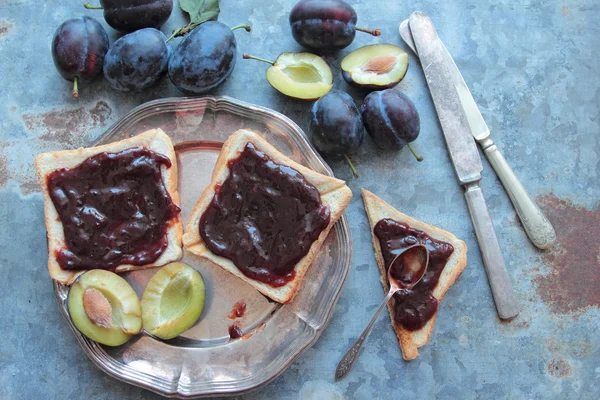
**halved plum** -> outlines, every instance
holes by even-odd
[[[141,331],[142,325],[141,308],[138,296],[126,280],[114,273],[106,270],[90,270],[80,276],[70,289],[68,297],[68,308],[71,319],[75,325],[85,336],[102,344],[110,346],[119,346]]]
[[[271,86],[283,94],[293,98],[305,100],[315,100],[327,94],[333,88],[333,76],[329,66],[320,56],[308,52],[295,53],[287,52],[280,55],[275,62],[245,54],[242,57],[246,59],[253,59],[271,64],[272,66],[267,69],[266,77]]]
[[[341,66],[343,78],[351,85],[356,87],[377,90],[389,88],[397,85],[405,77],[408,67],[408,56],[406,52],[399,47],[389,44],[376,44],[362,47],[348,54],[342,61]]]
[[[153,276],[147,284],[142,296],[142,317],[144,329],[152,335],[164,339],[171,339],[188,330],[199,318],[203,309],[205,297],[205,288],[203,279],[199,272],[183,262],[174,262],[163,267]]]

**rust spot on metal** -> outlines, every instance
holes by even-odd
[[[589,210],[570,201],[562,200],[552,193],[538,198],[539,203],[552,223],[557,233],[557,243],[552,249],[542,252],[542,258],[545,264],[550,267],[550,274],[536,277],[534,281],[537,287],[537,292],[554,313],[572,313],[575,318],[589,307],[600,307],[600,242],[598,238],[600,234],[600,201],[596,206],[596,210]]]
[[[555,352],[560,350],[560,344],[557,338],[553,336],[548,336],[550,337],[545,338],[545,343],[548,350],[552,352]]]
[[[568,376],[572,374],[572,369],[570,365],[564,360],[560,359],[552,359],[547,367],[548,373],[552,376],[558,378],[563,378]]]
[[[2,187],[7,183],[8,179],[8,171],[6,158],[2,156],[0,156],[0,187]]]
[[[32,115],[30,114],[23,116],[27,129],[31,131],[41,130],[45,133],[39,136],[39,140],[58,142],[73,145],[80,140],[75,137],[81,134],[80,130],[82,126],[86,125],[88,115],[83,106],[79,108],[65,111],[59,111],[55,110],[44,113],[40,115]]]
[[[8,22],[5,20],[0,20],[0,39],[1,39],[12,29],[14,25],[13,24]]]
[[[88,130],[100,126],[104,126],[112,113],[112,110],[105,101],[98,101],[95,106],[88,110],[83,107],[67,110],[53,110],[40,114],[25,114],[22,118],[28,130],[41,132],[39,139],[46,142],[55,142],[68,145],[72,147],[79,147],[89,142]]]
[[[501,322],[505,323],[509,326],[516,329],[526,329],[530,327],[531,323],[531,319],[527,318],[526,319],[523,315],[519,315],[518,319],[514,320],[504,321],[506,320],[501,320]]]
[[[576,343],[572,343],[570,347],[570,351],[573,356],[577,358],[582,358],[588,355],[591,349],[591,345],[587,343],[581,342],[574,342]]]
[[[98,101],[94,107],[90,109],[90,115],[95,125],[106,125],[106,120],[112,115],[112,110],[105,101]]]
[[[5,155],[0,154],[0,188],[5,186],[9,181],[13,181],[19,184],[20,190],[22,195],[28,195],[42,190],[37,180],[37,177],[33,171],[33,165],[30,169],[12,165]],[[2,147],[2,143],[0,143],[0,150]]]
[[[28,195],[34,193],[41,192],[41,188],[39,183],[36,177],[34,176],[27,176],[23,177],[20,183],[20,190],[22,195]]]

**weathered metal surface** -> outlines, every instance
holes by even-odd
[[[380,39],[359,34],[352,46],[337,55],[326,56],[337,72],[334,87],[349,91],[360,104],[364,96],[346,85],[338,72],[341,57],[359,46],[383,41],[404,46],[398,35],[398,23],[418,8],[429,13],[472,91],[496,141],[531,196],[536,198],[557,231],[557,244],[549,251],[539,251],[529,242],[499,181],[485,161],[482,184],[522,310],[516,320],[504,324],[497,319],[468,212],[455,177],[419,63],[411,53],[408,75],[398,87],[414,100],[421,115],[422,131],[416,145],[426,160],[418,164],[407,151],[390,153],[378,150],[369,139],[353,158],[362,176],[355,181],[342,160],[329,160],[338,177],[347,179],[355,195],[348,209],[354,244],[353,269],[330,323],[319,341],[273,383],[244,399],[275,398],[507,398],[524,399],[563,398],[596,399],[600,390],[600,270],[598,232],[600,217],[600,80],[599,3],[589,0],[548,1],[544,0],[461,0],[450,2],[408,2],[350,1],[358,12],[360,24],[383,30]],[[69,85],[55,72],[50,53],[50,40],[56,27],[67,18],[83,15],[102,15],[82,8],[79,2],[15,0],[0,0],[0,233],[0,309],[5,313],[0,348],[0,399],[53,398],[156,398],[153,394],[115,381],[96,369],[79,348],[56,306],[45,265],[46,251],[42,204],[32,160],[41,151],[69,148],[87,144],[135,106],[155,98],[182,95],[165,79],[154,89],[136,95],[113,92],[102,80],[81,88],[79,101],[69,97]],[[336,362],[357,336],[383,296],[359,189],[365,187],[408,214],[451,231],[468,243],[469,266],[444,299],[430,343],[421,349],[421,357],[404,363],[386,315],[377,322],[359,361],[345,381],[332,381]],[[248,21],[253,25],[253,33],[236,32],[239,50],[273,58],[283,51],[301,50],[290,36],[287,17],[295,0],[236,2],[222,0],[221,20],[230,25]],[[279,110],[305,128],[311,103],[292,101],[272,90],[264,79],[264,66],[239,59],[231,78],[215,92]],[[168,32],[184,21],[177,8],[163,32]],[[113,41],[116,32],[108,30]]]

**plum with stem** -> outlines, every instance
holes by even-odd
[[[309,126],[309,132],[312,142],[317,150],[324,155],[343,156],[352,170],[354,176],[358,178],[358,173],[347,155],[356,152],[363,142],[365,136],[363,123],[360,112],[350,94],[337,90],[331,90],[330,92],[315,102],[310,113]]]
[[[212,90],[224,82],[231,73],[235,65],[237,52],[237,44],[233,31],[240,28],[250,31],[250,27],[246,25],[240,25],[230,28],[219,21],[209,21],[201,24],[183,39],[170,58],[168,65],[169,78],[178,89],[187,94],[203,94]]]
[[[353,7],[341,0],[302,0],[293,7],[289,19],[293,37],[302,46],[318,50],[340,50],[351,44],[355,37],[357,31],[364,32],[376,36],[380,35],[379,29],[372,30],[356,27],[357,15]]]
[[[59,26],[54,35],[52,42],[52,55],[56,68],[64,79],[73,82],[72,97],[79,98],[79,84],[89,82],[101,75],[104,59],[109,47],[109,41],[107,33],[100,23],[91,17],[83,17],[68,20]]]
[[[404,94],[396,90],[390,89],[372,92],[364,100],[362,112],[363,119],[367,130],[375,142],[380,148],[394,150],[402,150],[406,145],[418,161],[422,161],[424,158],[417,154],[410,144],[418,137],[420,130],[420,120],[419,115],[412,101]]]

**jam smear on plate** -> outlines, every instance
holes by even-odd
[[[235,339],[240,338],[243,336],[243,333],[241,329],[237,324],[238,323],[235,323],[230,326],[229,327],[229,335],[231,339]]]
[[[242,301],[238,301],[233,307],[232,310],[228,316],[228,319],[232,320],[243,317],[246,311],[246,303]]]

